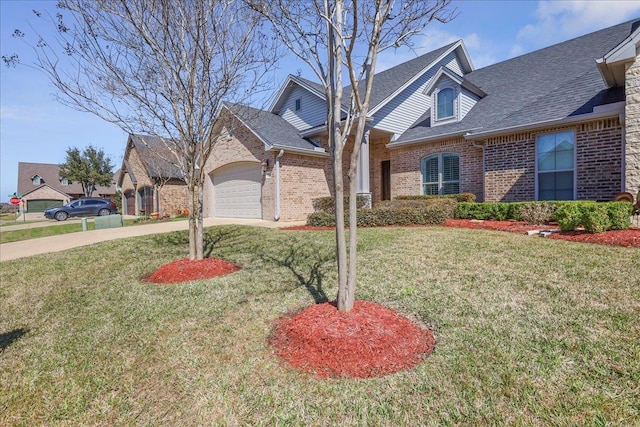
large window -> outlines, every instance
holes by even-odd
[[[436,120],[440,120],[450,118],[454,116],[454,88],[445,88],[436,93],[436,102],[437,106],[436,113]]]
[[[423,158],[421,164],[423,183],[423,194],[428,195],[459,194],[460,190],[460,184],[459,155],[454,153],[440,153]]]
[[[540,135],[537,141],[537,184],[538,192],[537,196],[538,200],[573,200],[575,196],[574,186],[575,176],[575,132],[571,131]]]

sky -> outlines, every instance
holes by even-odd
[[[447,24],[433,23],[413,39],[413,49],[386,50],[379,57],[377,70],[381,71],[459,39],[463,39],[475,69],[479,68],[632,19],[640,17],[640,3],[636,0],[575,0],[505,1],[453,0],[458,12],[456,18]],[[17,189],[18,162],[50,163],[57,164],[64,162],[67,149],[71,147],[82,149],[90,145],[103,149],[117,169],[121,166],[127,134],[115,125],[105,122],[89,113],[79,112],[61,104],[55,98],[55,89],[41,72],[23,65],[10,69],[2,64],[0,68],[0,202],[6,202]],[[0,55],[20,54],[22,63],[28,63],[32,53],[29,47],[11,35],[16,28],[29,30],[35,21],[32,10],[55,12],[55,1],[0,0]],[[284,58],[272,88],[275,94],[290,72],[299,73],[304,77],[314,80],[313,74],[293,58]]]

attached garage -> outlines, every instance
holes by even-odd
[[[260,163],[241,162],[225,166],[214,171],[211,175],[214,191],[212,211],[214,217],[231,218],[249,218],[262,219],[261,197],[262,191],[262,172]]]
[[[63,200],[47,199],[40,199],[38,200],[27,200],[27,211],[31,213],[38,212],[44,212],[47,208],[60,206],[64,205]]]

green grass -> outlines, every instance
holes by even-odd
[[[56,223],[52,225],[43,224],[43,226],[17,230],[3,231],[0,234],[0,244],[51,236],[78,232],[82,231],[82,222],[74,221],[67,223]],[[142,224],[133,219],[124,219],[124,226],[140,225]],[[92,221],[88,221],[87,226],[87,230],[95,230],[95,223]],[[14,224],[19,225],[20,223]]]
[[[280,315],[309,306],[322,291],[333,299],[336,287],[333,232],[297,232],[238,227],[217,227],[207,230],[207,253],[242,265],[240,272],[219,278],[162,286],[142,283],[138,278],[167,262],[187,256],[186,232],[107,242],[89,247],[0,263],[0,425],[332,425],[395,426],[406,425],[627,426],[640,424],[640,285],[637,279],[640,249],[608,247],[528,237],[517,234],[445,228],[369,229],[359,230],[359,273],[357,298],[381,303],[434,330],[437,341],[435,351],[418,368],[381,378],[362,380],[319,379],[281,364],[267,343],[273,323]]]

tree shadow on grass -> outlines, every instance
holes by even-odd
[[[223,247],[229,248],[235,246],[236,241],[242,234],[241,230],[236,227],[216,227],[212,229],[205,229],[203,236],[203,258],[210,258],[214,250]],[[157,235],[154,239],[156,244],[161,245],[180,246],[184,246],[188,247],[189,241],[189,236],[187,232],[181,231]]]
[[[323,288],[323,280],[325,276],[324,267],[335,259],[334,254],[328,253],[322,253],[321,249],[313,246],[307,243],[297,243],[288,246],[284,252],[276,255],[264,253],[260,254],[260,257],[264,262],[276,264],[278,266],[287,268],[297,279],[299,286],[304,286],[314,299],[315,303],[320,304],[328,301],[328,298]]]
[[[16,341],[29,332],[29,330],[24,328],[19,328],[8,332],[0,333],[0,354],[4,352],[6,348],[7,348],[11,345]]]

